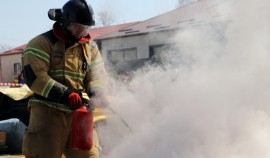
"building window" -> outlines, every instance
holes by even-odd
[[[171,56],[176,54],[173,52],[177,52],[176,46],[173,44],[161,44],[159,45],[154,45],[149,47],[149,57],[152,62],[162,63],[163,62],[168,60],[168,59],[172,58],[173,57]]]
[[[133,49],[127,49],[117,50],[113,50],[109,52],[109,56],[108,57],[111,62],[116,62],[127,61],[136,60],[137,58],[137,52],[136,48],[131,48]]]
[[[165,55],[168,53],[168,51],[167,53],[168,49],[166,45],[163,44],[161,45],[150,46],[150,50],[149,54],[150,52],[149,56],[151,60],[159,62],[163,57]]]
[[[21,63],[14,63],[14,75],[16,76],[20,74],[21,72]]]

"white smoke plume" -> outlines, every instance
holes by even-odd
[[[164,60],[167,64],[163,67],[146,67],[136,72],[128,87],[124,86],[120,83],[116,83],[118,87],[115,91],[113,97],[116,98],[111,106],[118,113],[113,122],[108,119],[108,123],[99,133],[105,152],[104,157],[113,158],[218,158],[270,158],[270,152],[270,74],[270,17],[269,10],[270,0],[245,0],[229,1],[225,2],[220,1],[217,11],[226,15],[227,19],[218,24],[210,19],[208,24],[198,27],[191,27],[181,30],[172,40],[177,43],[179,51],[172,53]],[[120,117],[126,121],[131,131],[121,122]]]

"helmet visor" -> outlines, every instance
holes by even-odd
[[[70,23],[67,28],[76,39],[79,39],[83,37],[88,35],[90,30],[91,26],[79,24],[77,23]]]

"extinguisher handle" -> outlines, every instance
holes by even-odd
[[[83,98],[83,102],[84,106],[86,106],[89,110],[94,111],[95,110],[95,106],[92,101],[87,99]]]

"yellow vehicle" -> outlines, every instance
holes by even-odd
[[[3,120],[11,118],[17,118],[21,120],[24,124],[28,125],[29,116],[30,116],[28,111],[27,108],[27,104],[29,99],[32,95],[32,93],[30,89],[25,85],[24,86],[18,87],[0,87],[0,120]],[[94,123],[96,124],[103,121],[107,118],[99,109],[95,109],[94,112]],[[21,155],[14,155],[4,152],[2,154],[0,149],[0,158],[22,158],[25,156]],[[6,144],[1,144],[1,136],[3,140],[4,139],[2,134],[2,137],[0,133],[0,146]]]

